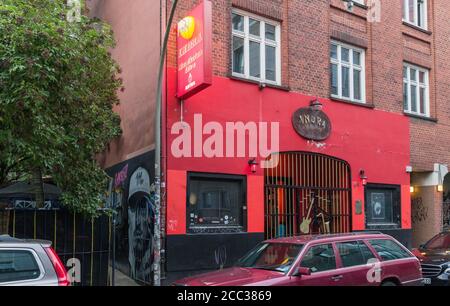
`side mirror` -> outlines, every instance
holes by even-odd
[[[307,276],[311,275],[311,270],[310,268],[300,267],[301,266],[297,267],[294,273],[293,272],[293,276],[295,276],[300,277],[304,275]]]
[[[425,249],[426,245],[425,244],[421,244],[419,247],[419,249],[423,249],[421,250]]]

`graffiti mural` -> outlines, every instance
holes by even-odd
[[[412,220],[413,224],[415,224],[423,222],[427,220],[428,218],[428,207],[425,207],[425,206],[421,197],[418,197],[412,200]]]
[[[152,279],[153,249],[154,225],[154,200],[151,194],[150,179],[148,172],[143,168],[138,168],[133,174],[130,179],[128,206],[128,258],[130,266],[131,277],[136,280],[146,283],[151,283]]]

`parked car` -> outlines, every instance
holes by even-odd
[[[175,286],[351,286],[359,285],[366,286],[383,286],[422,285],[422,276],[420,262],[411,252],[392,237],[379,233],[366,233],[335,234],[273,239],[263,242],[241,259],[235,267],[192,277],[182,279],[174,283]]]
[[[434,237],[418,249],[413,250],[413,252],[419,259],[421,263],[425,285],[445,285],[450,286],[450,232],[443,232]]]
[[[0,238],[0,286],[68,286],[69,284],[65,267],[52,247],[49,241],[17,239],[2,235]]]

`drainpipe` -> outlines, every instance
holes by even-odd
[[[179,0],[174,0],[172,6],[169,18],[166,26],[165,27],[165,32],[160,59],[158,75],[158,81],[156,97],[155,132],[155,210],[154,237],[155,241],[154,256],[154,273],[153,286],[161,286],[161,152],[162,154],[161,145],[161,122],[162,94],[163,72],[166,55],[169,36],[171,27],[178,1]]]

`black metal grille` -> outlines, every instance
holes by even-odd
[[[447,201],[443,203],[443,229],[446,230],[450,230],[450,201]]]
[[[422,268],[422,273],[424,277],[429,277],[427,278],[434,277],[435,277],[441,274],[442,268],[441,266],[435,265],[426,264],[422,264],[421,266]]]
[[[282,153],[271,156],[272,160],[278,159],[278,166],[265,170],[265,230],[266,238],[287,237],[305,234],[318,234],[351,232],[351,174],[349,165],[342,160],[319,154],[300,152],[291,153]]]

